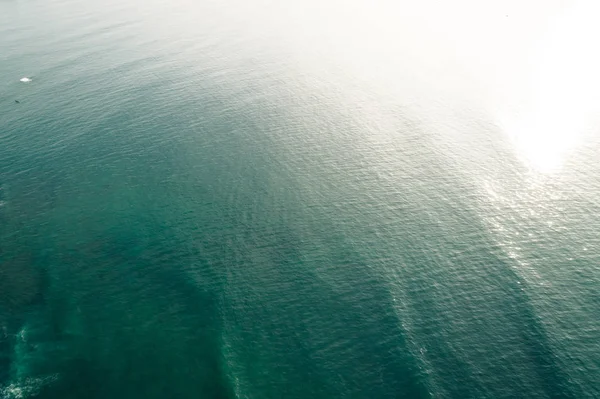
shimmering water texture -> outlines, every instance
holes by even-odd
[[[600,81],[595,39],[600,35],[595,2],[529,1],[432,1],[302,0],[146,1],[0,0],[0,398],[369,398],[600,398],[600,144],[598,128]]]

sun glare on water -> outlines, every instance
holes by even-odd
[[[526,94],[529,105],[520,110],[516,116],[502,118],[502,125],[512,140],[519,155],[530,168],[541,173],[549,173],[559,171],[567,159],[584,141],[585,134],[595,110],[600,103],[600,56],[595,49],[595,43],[600,34],[600,28],[596,22],[595,17],[600,10],[600,6],[587,1],[560,18],[549,32],[540,47],[533,71],[531,93]]]

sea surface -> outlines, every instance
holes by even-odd
[[[596,54],[598,5],[591,1],[540,1],[242,0],[0,0],[0,398],[261,398],[600,398],[600,62]]]

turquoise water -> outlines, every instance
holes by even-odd
[[[547,21],[539,10],[469,8],[480,21],[467,21],[463,33],[453,21],[443,24],[449,10],[387,2],[245,1],[109,1],[97,4],[67,0],[1,0],[0,7],[0,398],[546,398],[600,398],[600,191],[599,136],[592,116],[585,130],[574,130],[590,97],[579,94],[542,107],[543,130],[510,129],[520,117],[502,119],[524,95],[507,84],[526,51],[515,30]],[[522,105],[513,115],[528,114]]]

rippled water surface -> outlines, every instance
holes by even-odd
[[[589,398],[600,397],[600,127],[600,61],[594,53],[599,8],[592,2],[459,0],[450,5],[435,1],[298,0],[148,1],[0,0],[0,399],[12,398]]]

